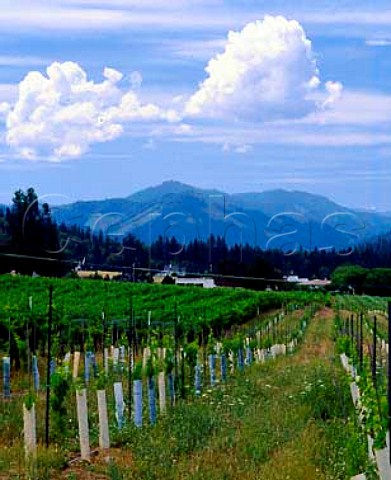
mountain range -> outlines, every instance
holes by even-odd
[[[223,236],[228,244],[247,243],[264,248],[281,248],[287,252],[299,247],[306,249],[346,249],[391,230],[391,214],[354,210],[337,204],[323,196],[299,191],[274,190],[262,192],[229,194],[216,190],[201,189],[175,181],[168,181],[159,185],[142,190],[127,197],[92,201],[79,201],[71,204],[53,207],[53,216],[58,223],[88,227],[97,234],[101,231],[105,234],[120,239],[130,233],[148,244],[160,237],[175,237],[180,243],[187,243],[195,239],[206,240],[210,235]]]

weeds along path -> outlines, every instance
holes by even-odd
[[[190,479],[215,480],[234,479],[301,480],[346,479],[366,470],[366,448],[353,422],[354,414],[347,381],[334,354],[333,331],[333,311],[325,308],[316,314],[308,329],[302,346],[295,354],[259,365],[254,365],[225,386],[209,391],[194,403],[180,405],[152,430],[146,430],[128,440],[128,447],[132,453],[132,465],[116,464],[117,473],[127,479]]]

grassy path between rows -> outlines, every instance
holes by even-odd
[[[206,390],[201,398],[180,403],[153,427],[145,425],[140,431],[130,424],[120,432],[113,430],[111,434],[113,447],[108,454],[100,454],[93,458],[91,464],[75,464],[70,467],[64,462],[64,449],[53,446],[47,451],[40,449],[36,475],[29,477],[23,475],[23,449],[16,445],[0,453],[0,479],[18,479],[29,478],[53,480],[166,480],[232,480],[237,479],[256,480],[328,480],[347,479],[366,470],[368,480],[376,477],[368,474],[372,468],[367,463],[366,445],[357,427],[347,379],[343,372],[334,349],[334,312],[325,308],[317,313],[308,328],[303,343],[295,353],[260,365],[256,364],[230,379],[228,383],[213,390]],[[97,425],[96,417],[90,425]]]
[[[235,377],[227,385],[208,391],[199,399],[192,403],[179,405],[155,427],[146,427],[141,430],[125,429],[117,439],[122,448],[112,451],[113,460],[109,467],[100,459],[88,467],[68,469],[55,478],[84,479],[165,480],[187,479],[202,480],[260,479],[271,480],[318,480],[347,479],[368,469],[365,443],[359,435],[347,382],[334,351],[332,310],[325,309],[317,313],[306,334],[304,343],[295,354],[260,365],[254,365],[243,374]]]

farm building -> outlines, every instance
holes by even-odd
[[[201,277],[192,278],[188,277],[178,277],[176,278],[175,279],[175,284],[177,285],[194,286],[201,286],[204,288],[212,288],[217,287],[213,278]]]
[[[173,284],[176,282],[175,281],[174,277],[168,274],[164,273],[158,273],[152,277],[153,283],[158,284]]]
[[[115,271],[93,270],[76,270],[76,273],[79,278],[89,278],[100,277],[104,279],[107,279],[112,280],[118,278],[122,276],[122,272]]]

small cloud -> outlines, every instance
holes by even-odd
[[[19,153],[18,151],[20,157],[24,159],[33,160],[37,160],[38,157],[34,149],[22,147],[21,149],[20,147]]]
[[[328,81],[325,85],[326,90],[328,93],[328,97],[324,100],[322,104],[322,108],[329,108],[341,98],[343,90],[343,85],[339,82],[334,82]]]
[[[182,135],[190,135],[193,131],[193,130],[192,126],[188,124],[182,123],[175,129],[175,133]]]
[[[374,38],[376,39],[367,39],[365,42],[366,45],[372,47],[384,47],[391,46],[391,39],[383,39],[377,38],[379,39]]]
[[[250,145],[244,144],[246,145],[240,145],[236,147],[234,151],[239,154],[246,154],[253,150],[253,147]]]
[[[122,79],[123,78],[123,74],[120,72],[112,68],[106,67],[105,66],[103,73],[103,75],[110,83],[115,84],[119,83]]]
[[[227,142],[225,143],[224,143],[222,147],[222,151],[225,153],[232,152],[239,154],[246,154],[252,151],[253,150],[253,146],[248,144],[231,144]]]

